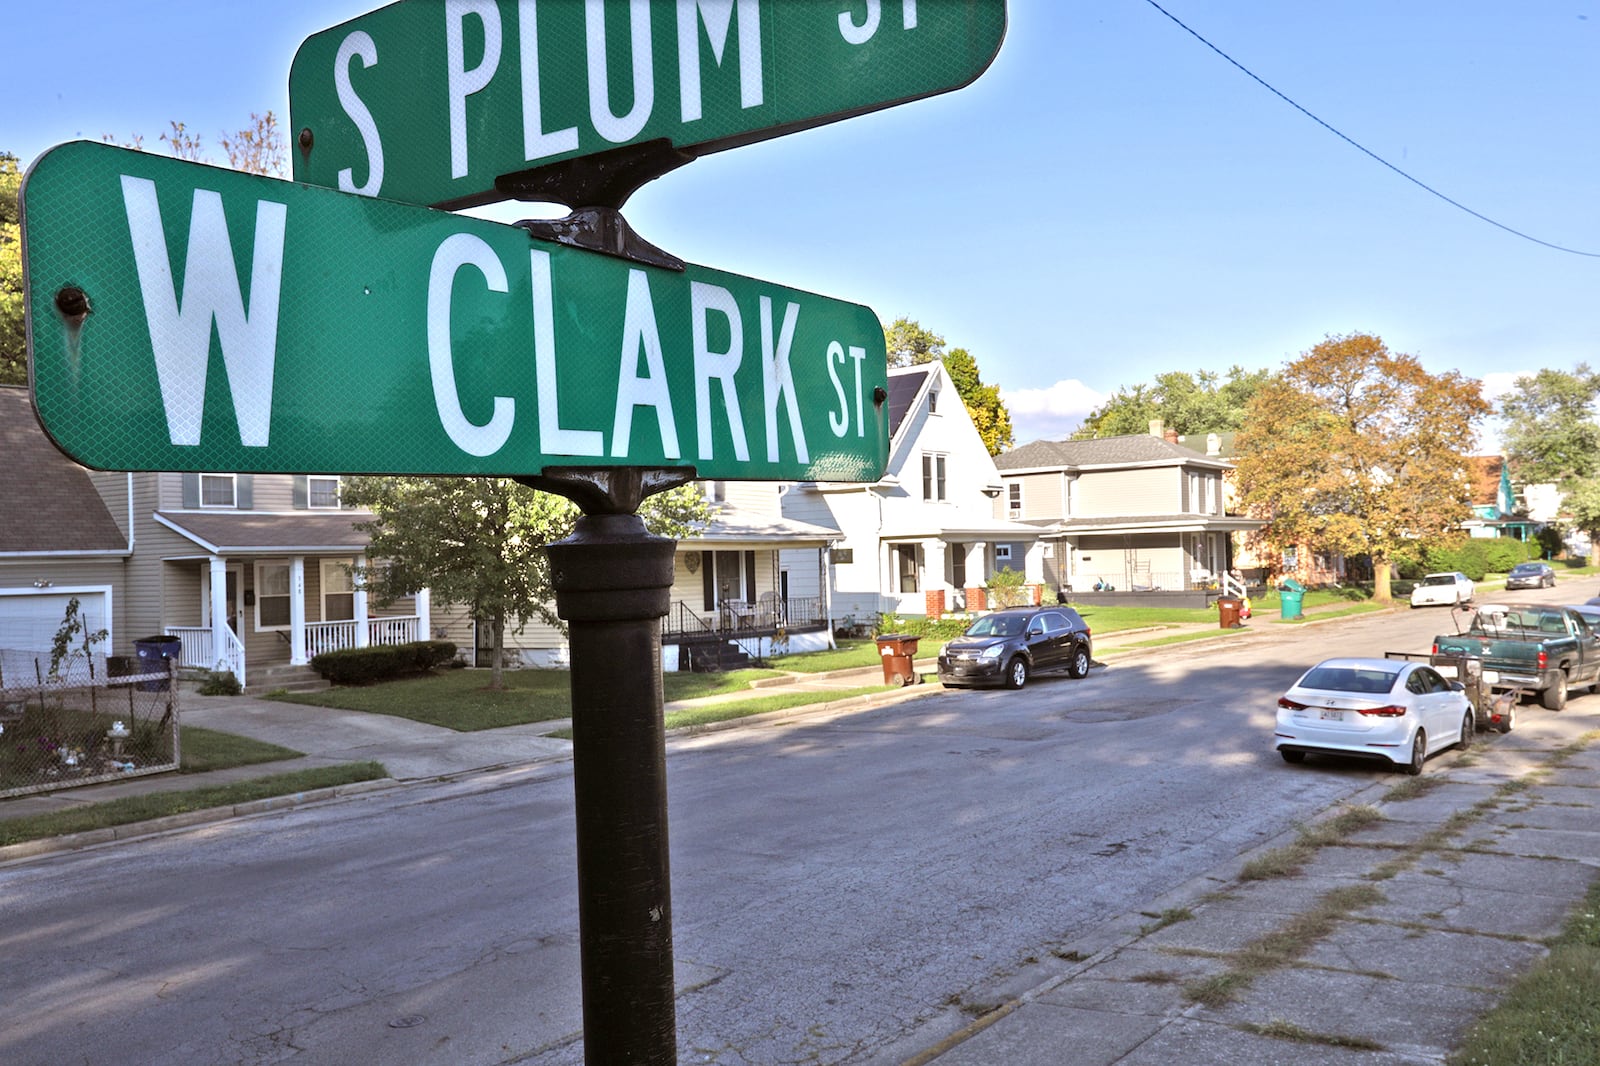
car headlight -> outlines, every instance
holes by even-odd
[[[1004,650],[1004,645],[993,645],[984,649],[980,656],[985,659],[998,659]]]
[[[949,647],[948,643],[943,643],[940,647],[937,654],[938,658],[943,659],[947,657],[948,647]]]

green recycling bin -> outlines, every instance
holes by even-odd
[[[1302,605],[1305,587],[1294,578],[1287,578],[1279,585],[1280,607],[1280,615],[1283,620],[1291,620],[1303,617]]]

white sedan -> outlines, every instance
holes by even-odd
[[[1474,583],[1461,572],[1426,574],[1411,591],[1410,604],[1413,608],[1426,605],[1458,605],[1470,601],[1476,593]]]
[[[1474,735],[1476,714],[1460,683],[1449,681],[1427,664],[1391,659],[1343,658],[1327,660],[1310,669],[1278,701],[1275,747],[1288,763],[1301,763],[1307,754],[1329,754],[1380,760],[1409,774],[1420,774],[1427,756],[1449,747],[1469,748]]]

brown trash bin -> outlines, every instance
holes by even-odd
[[[919,639],[916,635],[880,635],[876,641],[882,664],[884,684],[912,685],[917,680],[913,664]]]
[[[1242,606],[1242,601],[1233,597],[1221,597],[1216,601],[1219,612],[1220,627],[1224,629],[1241,627],[1240,613]]]

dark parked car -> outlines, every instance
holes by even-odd
[[[1505,585],[1506,590],[1525,588],[1536,588],[1553,587],[1556,581],[1554,570],[1547,564],[1540,562],[1527,562],[1515,565],[1508,575]]]
[[[937,667],[940,682],[948,687],[998,684],[1021,689],[1032,672],[1062,670],[1074,679],[1087,675],[1092,661],[1091,631],[1074,609],[1063,606],[1004,608],[979,617],[962,636],[944,645],[939,652]]]

